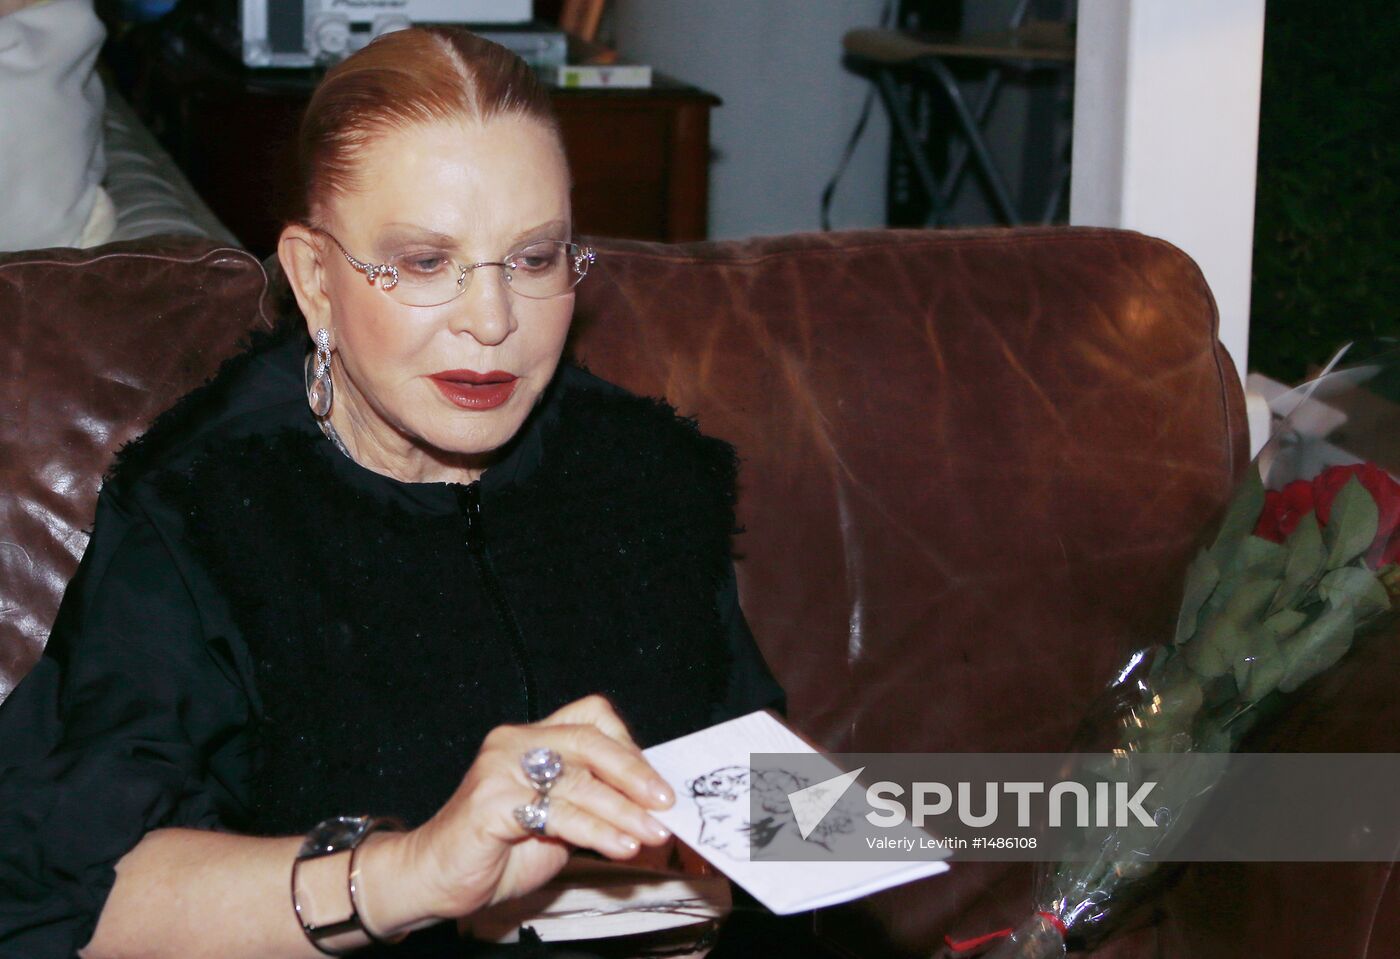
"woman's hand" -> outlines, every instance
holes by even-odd
[[[470,914],[491,903],[523,894],[543,884],[562,868],[571,846],[588,847],[616,859],[629,859],[645,846],[663,846],[670,836],[646,811],[671,806],[674,795],[646,762],[606,699],[592,696],[566,706],[539,724],[498,728],[491,733],[455,793],[429,821],[409,833],[378,831],[365,838],[359,852],[359,914],[366,928],[386,939]],[[117,879],[90,942],[80,952],[89,957],[142,955],[317,956],[287,902],[287,876],[303,837],[248,837],[213,830],[170,827],[152,830],[117,863]],[[525,832],[512,812],[537,796],[519,763],[526,750],[552,748],[562,756],[565,770],[551,790],[546,838]],[[327,870],[305,869],[301,878],[331,915],[344,915],[351,902],[343,858]],[[365,944],[365,934],[353,930],[325,942],[330,949],[353,949]]]
[[[454,795],[429,821],[404,837],[429,913],[442,919],[464,916],[488,905],[526,893],[544,884],[564,866],[571,846],[589,848],[613,859],[630,859],[644,846],[662,846],[671,836],[646,810],[667,808],[675,802],[672,790],[652,769],[605,698],[592,696],[570,703],[537,724],[499,727],[491,732]],[[563,772],[549,793],[549,811],[545,838],[527,833],[514,817],[514,809],[535,799],[536,791],[519,765],[523,753],[538,747],[552,748],[563,757]]]

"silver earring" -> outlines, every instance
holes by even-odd
[[[329,348],[329,334],[327,329],[321,328],[316,332],[315,339],[316,344],[314,358],[308,355],[305,367],[305,384],[308,403],[311,410],[316,417],[324,419],[330,415],[333,399],[333,386],[331,374],[331,352]]]

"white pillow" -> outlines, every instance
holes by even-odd
[[[93,66],[106,33],[89,0],[46,0],[0,17],[0,252],[56,246],[94,245],[106,241],[114,227],[110,204],[100,186],[105,170],[102,131],[104,93]]]

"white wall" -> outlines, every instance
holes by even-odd
[[[615,42],[623,56],[714,92],[725,102],[712,113],[711,140],[715,156],[711,168],[710,236],[724,238],[819,229],[820,195],[837,165],[871,84],[841,67],[841,36],[848,29],[878,25],[883,0],[615,0],[610,8]],[[877,100],[862,142],[840,184],[832,209],[832,226],[839,228],[883,226],[888,139],[888,120]]]
[[[1265,0],[1079,0],[1071,223],[1126,227],[1164,238],[1182,248],[1199,263],[1218,303],[1221,317],[1221,339],[1246,378],[1256,163]]]

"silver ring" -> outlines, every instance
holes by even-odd
[[[527,778],[537,788],[534,801],[515,808],[513,813],[516,820],[528,833],[544,837],[549,815],[549,793],[563,772],[564,766],[560,753],[546,747],[540,747],[526,751],[521,757],[520,765]]]
[[[516,807],[513,811],[514,818],[525,831],[537,836],[545,836],[549,815],[549,798],[547,794],[540,792],[535,801]]]
[[[526,751],[520,761],[522,769],[529,780],[543,796],[547,794],[562,774],[565,765],[559,753],[546,747],[540,747]]]

